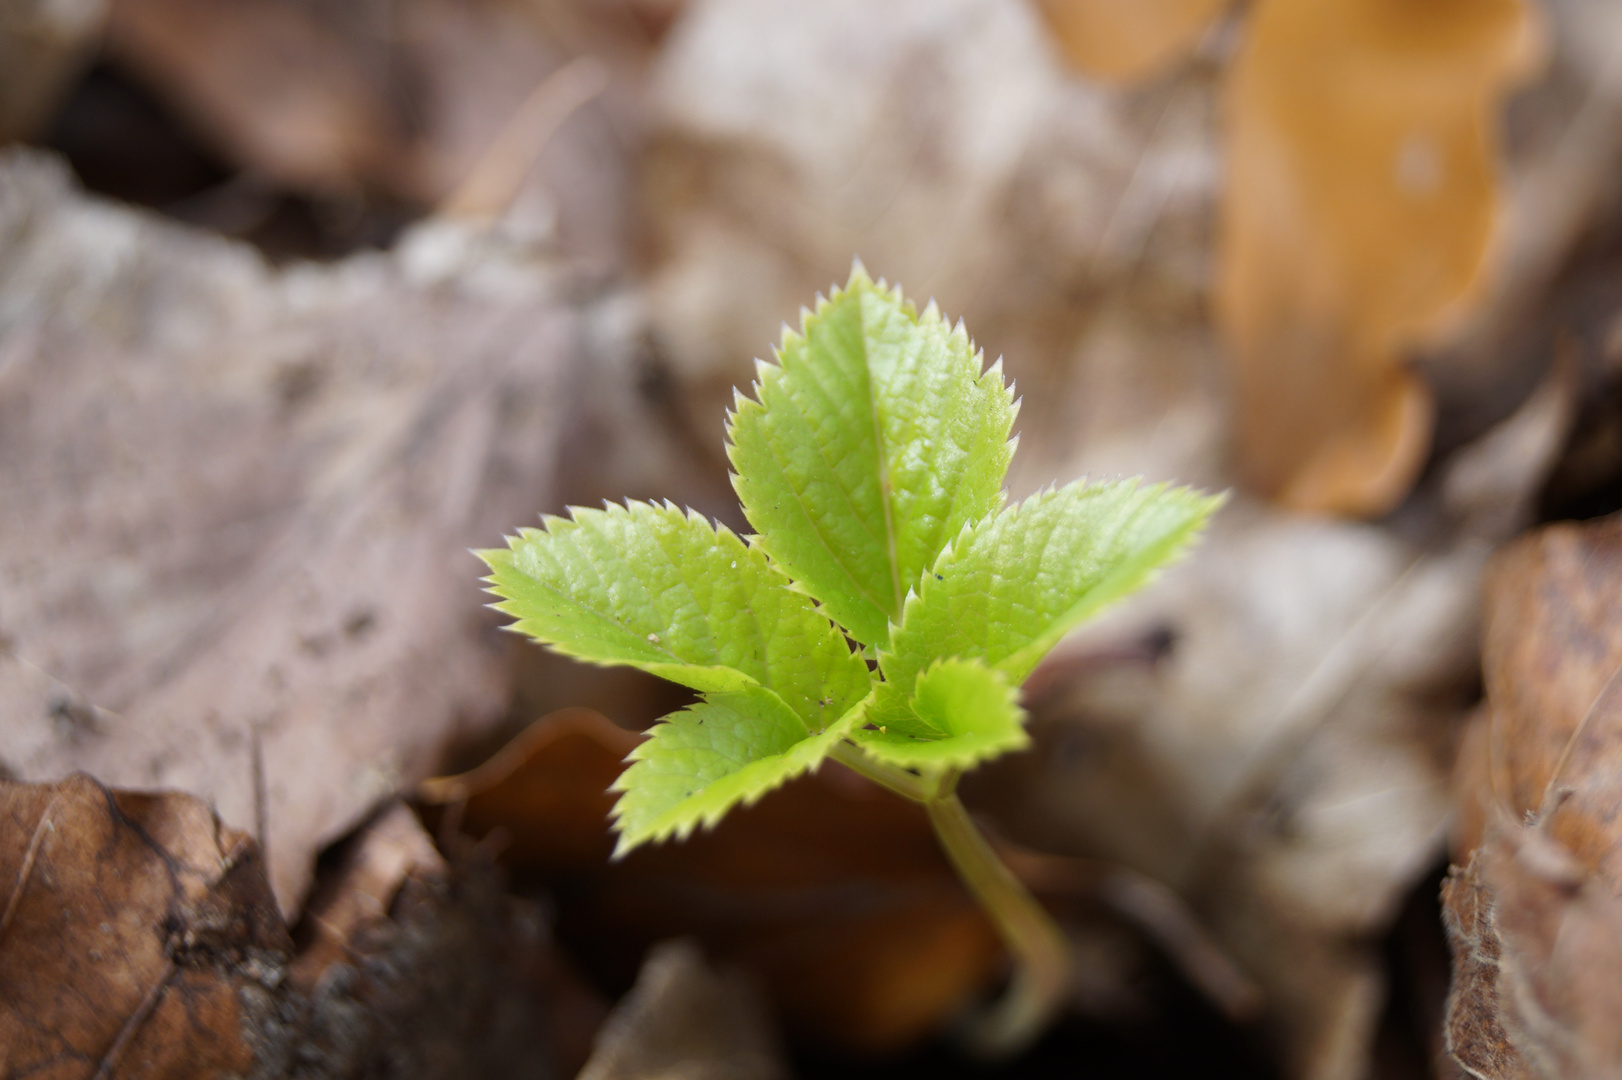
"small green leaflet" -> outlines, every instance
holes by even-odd
[[[642,843],[690,835],[698,826],[711,827],[734,805],[751,803],[791,778],[816,767],[838,739],[846,736],[863,713],[856,708],[824,731],[810,736],[798,718],[775,696],[755,687],[739,692],[708,695],[703,702],[665,718],[630,755],[631,764],[613,787],[622,793],[612,812],[619,838],[614,856],[620,857]]]
[[[870,681],[866,666],[807,597],[797,593],[757,548],[745,544],[732,532],[672,507],[635,502],[602,510],[573,508],[573,520],[546,517],[544,530],[522,529],[506,549],[478,552],[491,569],[491,591],[504,599],[495,608],[517,618],[513,628],[572,656],[595,663],[630,665],[701,691],[740,691],[756,684],[777,694],[809,731],[821,731],[868,693]]]
[[[868,715],[868,727],[854,731],[851,738],[870,756],[890,764],[927,771],[969,767],[983,760],[1028,747],[1030,740],[1024,729],[1025,714],[1017,702],[1017,689],[1002,673],[978,660],[951,658],[938,660],[918,676],[905,710],[876,709]],[[898,695],[893,686],[882,686],[875,696]],[[875,730],[880,721],[886,730]]]
[[[1079,482],[1042,493],[967,527],[940,556],[918,592],[909,597],[901,624],[879,661],[885,680],[904,692],[937,656],[978,658],[1002,672],[1015,684],[1021,683],[1065,633],[1145,583],[1151,574],[1183,549],[1222,500],[1182,488],[1128,481],[1091,485]]]
[[[1065,633],[1141,584],[1187,545],[1222,499],[1163,485],[1076,483],[1004,508],[1001,487],[1013,449],[1008,437],[1016,409],[998,366],[987,370],[962,328],[952,329],[932,306],[920,315],[895,291],[871,280],[857,265],[848,284],[803,317],[801,333],[786,333],[775,364],[759,364],[755,400],[739,395],[727,431],[735,485],[756,536],[746,541],[689,511],[637,502],[543,519],[543,529],[522,529],[505,550],[482,551],[499,608],[517,619],[513,628],[582,661],[633,666],[698,690],[704,699],[655,726],[616,785],[617,857],[646,842],[688,835],[815,766],[844,739],[887,767],[916,771],[928,782],[1029,744],[1016,689]]]
[[[786,331],[775,364],[759,364],[755,401],[738,395],[727,433],[735,486],[762,548],[859,642],[882,647],[910,589],[959,529],[1001,505],[1001,487],[1013,449],[1008,440],[1015,409],[998,365],[982,373],[981,357],[961,327],[952,330],[932,304],[920,317],[900,293],[873,282],[858,264],[848,284],[803,317],[801,333]]]

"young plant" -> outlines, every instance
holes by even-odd
[[[508,538],[509,549],[481,551],[500,610],[517,618],[514,628],[563,653],[591,663],[630,665],[697,690],[702,700],[656,725],[616,784],[616,858],[647,842],[687,836],[830,757],[926,808],[944,849],[1019,961],[1010,990],[981,1023],[976,1042],[993,1051],[1021,1046],[1046,1026],[1068,984],[1068,948],[1050,917],[998,859],[954,793],[960,772],[1029,743],[1017,689],[1064,633],[1139,586],[1188,543],[1220,500],[1190,490],[1129,482],[1066,485],[1005,507],[1002,486],[1014,447],[1008,436],[1018,408],[997,364],[988,369],[961,326],[950,328],[932,304],[923,314],[856,265],[847,286],[802,315],[801,333],[786,330],[775,364],[758,363],[753,399],[738,395],[726,431],[736,490],[756,535],[744,537],[666,502],[579,509]]]

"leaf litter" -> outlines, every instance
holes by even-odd
[[[1614,1074],[1622,1059],[1613,1019],[1622,1002],[1616,977],[1622,916],[1616,897],[1622,845],[1614,826],[1619,797],[1615,765],[1619,741],[1617,688],[1622,652],[1612,617],[1622,579],[1622,550],[1616,521],[1548,526],[1519,540],[1496,557],[1489,580],[1484,659],[1487,698],[1467,735],[1457,774],[1461,819],[1455,840],[1455,869],[1444,890],[1448,926],[1455,952],[1455,981],[1447,1016],[1448,1050],[1475,1075],[1494,1077],[1596,1077]]]
[[[1496,196],[1503,234],[1460,338],[1427,346],[1422,373],[1437,401],[1439,448],[1394,516],[1364,525],[1293,517],[1242,496],[1204,558],[1096,634],[1067,644],[1031,685],[1037,749],[970,793],[1011,841],[1125,873],[1170,897],[1261,992],[1264,1034],[1291,1076],[1352,1076],[1369,1067],[1386,971],[1373,943],[1438,847],[1448,806],[1488,806],[1466,775],[1485,725],[1474,724],[1454,792],[1445,791],[1454,724],[1470,698],[1476,584],[1487,550],[1541,512],[1536,491],[1571,430],[1583,449],[1558,464],[1560,505],[1599,505],[1621,455],[1606,445],[1608,299],[1589,289],[1580,334],[1558,346],[1577,279],[1562,275],[1579,240],[1590,280],[1603,281],[1607,246],[1588,232],[1604,216],[1615,102],[1605,5],[1564,0],[1546,5],[1552,54],[1545,74],[1509,111],[1506,182]],[[779,13],[742,0],[699,0],[649,16],[651,143],[635,189],[649,234],[646,286],[612,296],[573,323],[600,379],[566,379],[585,406],[556,452],[554,496],[515,497],[504,520],[604,494],[673,492],[725,519],[724,465],[691,432],[709,431],[779,318],[846,268],[851,252],[966,317],[1025,392],[1023,477],[1141,472],[1219,487],[1233,482],[1229,377],[1206,305],[1223,269],[1213,242],[1225,138],[1219,99],[1251,14],[1229,14],[1200,31],[1194,5],[1169,5],[1139,68],[1107,87],[1065,71],[1041,21],[1016,6],[899,4],[861,14],[872,35],[851,49],[844,7]],[[10,773],[46,779],[86,766],[105,781],[211,790],[230,825],[258,834],[252,742],[205,753],[218,682],[148,711],[141,655],[153,643],[211,639],[186,612],[211,604],[225,568],[188,591],[196,550],[143,586],[126,555],[95,554],[96,589],[55,593],[48,620],[15,581],[53,582],[49,543],[6,566],[3,759]],[[1453,880],[1462,966],[1490,943],[1512,959],[1455,996],[1456,1046],[1491,1046],[1504,1076],[1604,1070],[1608,1045],[1584,1009],[1610,1000],[1572,946],[1602,957],[1616,936],[1594,858],[1521,823],[1478,812],[1476,856]],[[183,505],[220,507],[211,559],[253,558],[252,529],[226,527],[292,505],[351,415],[384,418],[395,398],[320,425],[296,419],[327,396],[322,364],[293,361],[266,378],[290,407],[293,461],[266,454],[255,491],[134,426],[119,438],[152,471],[197,476]],[[519,213],[485,232],[436,221],[385,256],[409,283],[411,304],[489,314],[466,296],[531,296],[557,267],[522,255],[549,227],[546,194],[526,185]],[[35,349],[70,358],[87,345],[85,313],[113,337],[143,334],[144,294],[69,271],[51,278],[66,291],[13,292],[0,345],[7,394],[39,378]],[[935,978],[934,993],[911,999],[900,974],[873,984],[914,1005],[865,1046],[902,1046],[937,1025],[998,969],[986,932],[930,915],[859,938],[874,950],[896,941],[896,971]],[[235,327],[263,282],[301,280],[319,291],[370,272],[278,278],[189,237],[146,295],[199,298],[164,349],[204,326]],[[675,708],[640,683],[529,661],[481,700],[484,722],[443,726],[426,741],[488,741],[510,677],[523,689],[522,716],[595,699],[632,724]],[[365,819],[385,787],[421,776],[443,758],[429,752],[370,771],[361,796],[316,809],[290,834],[271,810],[269,860],[302,881],[316,849]],[[582,935],[629,986],[645,945],[703,926],[706,953],[758,965],[711,910],[666,921],[647,903]],[[142,261],[176,236],[55,194],[48,235],[101,238],[68,250]],[[594,874],[606,848],[601,797],[568,768],[555,769],[533,820],[574,820],[570,874]],[[1119,1018],[1132,997],[1129,935],[1073,919],[1074,942],[1096,960],[1086,1008]],[[823,971],[768,981],[797,1032],[861,1022],[814,1003],[842,989],[816,977],[861,960],[828,948]],[[280,431],[207,376],[197,412],[253,448]],[[548,73],[522,65],[459,151],[466,162]],[[167,728],[184,767],[121,774],[123,748]],[[89,532],[137,523],[143,553],[177,548],[105,494],[87,501]],[[192,400],[193,383],[137,383],[141,362],[120,373],[143,409]],[[338,605],[325,623],[370,633],[389,625]],[[957,945],[919,948],[904,932],[951,924]],[[78,411],[46,413],[81,433],[104,406],[91,394]],[[760,860],[790,836],[763,829],[737,860]],[[389,894],[359,877],[351,917]],[[272,653],[327,639],[317,632],[266,640]],[[365,944],[370,932],[353,926],[324,940]],[[600,1006],[580,1005],[578,1030],[595,1029]],[[562,924],[598,913],[565,899]],[[452,86],[466,57],[433,68]],[[351,449],[333,456],[359,472],[367,454]],[[398,865],[398,841],[379,841],[383,864]],[[211,445],[195,423],[173,442]],[[570,875],[537,870],[562,897]],[[231,763],[215,789],[210,752]],[[64,457],[72,486],[93,474]],[[129,467],[127,451],[86,457]],[[358,402],[378,387],[350,375]],[[37,400],[87,393],[63,384]],[[612,228],[594,250],[617,250]]]

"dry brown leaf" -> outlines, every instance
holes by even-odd
[[[1238,449],[1242,470],[1257,488],[1293,508],[1368,515],[1392,508],[1412,484],[1429,443],[1432,409],[1428,390],[1404,365],[1404,354],[1471,296],[1478,284],[1497,209],[1493,115],[1508,87],[1528,70],[1536,50],[1535,22],[1523,0],[1456,0],[1417,6],[1397,0],[1263,0],[1254,7],[1228,89],[1228,137],[1218,311],[1232,350],[1237,379]]]
[[[1622,837],[1617,830],[1622,798],[1622,628],[1614,616],[1622,602],[1622,522],[1612,519],[1581,525],[1552,525],[1522,539],[1496,557],[1488,585],[1488,617],[1483,656],[1488,701],[1467,738],[1456,781],[1463,812],[1455,868],[1443,895],[1456,960],[1447,1023],[1448,1049],[1471,1074],[1493,1080],[1615,1077],[1622,1071],[1622,922]]]
[[[244,834],[223,827],[204,803],[187,795],[112,792],[82,774],[50,786],[0,782],[0,896],[0,1069],[6,1076],[76,1079],[89,1075],[154,1078],[190,1078],[245,1074],[256,1058],[244,1030],[240,1003],[256,972],[271,984],[289,945],[254,844]]]
[[[425,798],[447,808],[441,829],[456,825],[477,839],[499,831],[503,862],[519,879],[547,884],[560,904],[560,936],[607,968],[627,974],[650,943],[685,934],[695,934],[718,961],[744,965],[762,978],[791,1029],[837,1047],[872,1053],[902,1047],[940,1028],[986,986],[1002,955],[996,937],[947,864],[922,811],[831,765],[729,815],[715,830],[678,843],[642,848],[614,863],[606,818],[614,797],[607,791],[638,738],[589,710],[571,708],[539,721],[485,766],[463,776],[429,780],[421,789]]]
[[[88,1076],[161,1078],[301,1076],[321,1080],[368,1075],[405,1075],[437,1080],[475,1074],[541,1078],[578,1072],[606,1007],[557,956],[540,913],[505,896],[489,866],[446,868],[409,811],[397,804],[348,841],[301,927],[297,959],[270,891],[258,850],[246,836],[222,826],[202,801],[187,795],[113,791],[80,774],[56,785],[0,784],[0,1075],[76,1079]]]
[[[499,872],[484,861],[446,866],[411,810],[396,802],[346,840],[334,853],[294,937],[299,950],[272,998],[260,1002],[253,1018],[260,1057],[257,1077],[311,1076],[313,1080],[385,1075],[441,1080],[470,1076],[505,1076],[535,1080],[575,1075],[589,1054],[591,1038],[607,1012],[606,1002],[581,982],[554,948],[546,918],[538,906],[510,897]]]
[[[1038,6],[1069,60],[1089,75],[1112,81],[1128,82],[1152,75],[1158,69],[1187,53],[1219,14],[1229,6],[1229,0],[1038,0]]]
[[[309,929],[309,939],[301,944],[299,955],[287,972],[295,988],[310,993],[334,964],[345,962],[360,949],[359,939],[386,919],[397,896],[409,878],[424,881],[445,878],[448,867],[411,811],[399,802],[388,807],[349,844],[340,864],[322,883],[301,914],[301,924]]]
[[[270,838],[265,860],[285,911],[300,906],[317,851],[347,833],[396,788],[431,770],[449,740],[476,736],[506,705],[507,649],[484,612],[469,545],[488,542],[546,501],[573,423],[602,426],[605,403],[634,395],[612,319],[586,318],[556,295],[570,271],[545,247],[444,224],[407,235],[400,251],[277,273],[247,249],[78,195],[60,165],[37,154],[0,154],[0,482],[8,512],[0,520],[0,774],[36,780],[87,769],[108,783],[186,787],[212,800],[228,823]],[[335,864],[343,879],[318,897],[302,935],[311,952],[296,981],[277,962],[217,1032],[251,1029],[265,1074],[336,1075],[533,1075],[555,1050],[561,1074],[581,1065],[601,1004],[567,987],[540,912],[511,904],[487,875],[434,872],[432,853],[397,812],[383,816]],[[589,349],[602,381],[572,418],[576,347]],[[550,1034],[535,1016],[553,1009],[570,1030]],[[626,461],[623,451],[597,442],[597,460]],[[639,453],[662,454],[652,434]]]
[[[1488,744],[1493,801],[1514,821],[1529,816],[1592,871],[1622,886],[1622,841],[1610,823],[1622,796],[1615,784],[1615,766],[1622,761],[1622,624],[1614,616],[1622,602],[1622,522],[1609,519],[1591,523],[1548,526],[1514,544],[1496,557],[1487,586],[1488,610],[1482,657],[1492,736]]]

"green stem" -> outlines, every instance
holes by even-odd
[[[970,1048],[987,1057],[1003,1057],[1022,1050],[1043,1032],[1062,1004],[1070,982],[1070,953],[1067,939],[1052,918],[995,853],[954,792],[958,776],[954,770],[928,779],[871,758],[856,745],[840,740],[829,756],[901,797],[923,804],[938,838],[958,874],[988,916],[1016,960],[1015,974],[1007,992],[991,1009],[972,1021],[966,1034]]]
[[[933,789],[923,778],[899,768],[874,760],[852,743],[840,740],[828,754],[831,758],[901,797],[920,803],[927,802],[934,793]]]
[[[924,802],[935,832],[963,881],[984,908],[1014,956],[1017,965],[1008,991],[988,1012],[976,1019],[967,1033],[970,1047],[988,1057],[1007,1056],[1029,1045],[1046,1028],[1062,1004],[1071,979],[1068,940],[1043,907],[999,859],[954,792],[955,776],[949,776],[939,795]]]

